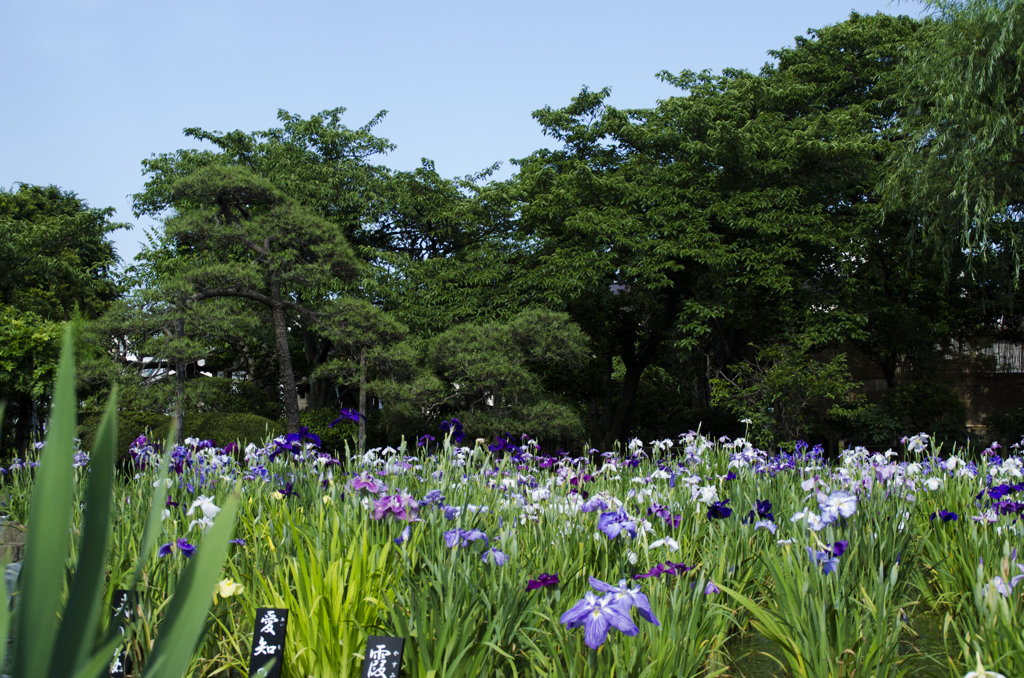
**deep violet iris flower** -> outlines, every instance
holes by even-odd
[[[195,551],[195,546],[188,543],[184,538],[180,538],[175,542],[164,544],[159,547],[158,554],[159,557],[164,557],[170,555],[175,548],[180,551],[187,558],[191,558]]]
[[[356,422],[358,422],[362,416],[358,411],[343,406],[340,411],[340,416],[327,425],[331,428],[347,419]]]
[[[318,447],[322,446],[321,440],[318,435],[310,432],[307,426],[302,426],[298,432],[289,434],[286,435],[285,439],[287,444],[300,443],[304,439],[311,441]]]
[[[729,517],[732,513],[732,509],[726,506],[730,499],[726,499],[721,501],[712,503],[707,512],[707,517],[712,520],[717,519],[723,519]]]
[[[769,500],[757,500],[755,503],[755,508],[749,512],[743,522],[748,524],[756,522],[760,519],[762,521],[774,522],[774,517],[772,511],[772,506]]]
[[[299,497],[298,493],[293,490],[294,482],[290,482],[283,488],[276,491],[281,494],[282,498],[286,498],[290,496]]]
[[[930,520],[934,521],[936,517],[940,518],[943,523],[947,522],[954,521],[958,519],[958,514],[945,510],[941,510],[937,513],[933,512],[930,516]]]
[[[465,436],[462,424],[457,418],[453,418],[449,421],[443,421],[440,426],[440,430],[445,433],[451,432],[453,440],[457,445],[461,445]]]
[[[608,536],[609,540],[615,539],[625,529],[632,537],[636,537],[637,526],[635,520],[630,518],[624,509],[620,508],[619,510],[613,512],[603,513],[598,520],[598,528]]]
[[[627,636],[634,636],[639,633],[639,629],[629,615],[629,603],[622,599],[617,599],[614,594],[607,594],[599,599],[593,592],[588,591],[583,598],[561,616],[560,621],[570,629],[584,627],[586,644],[592,649],[600,647],[606,639],[610,628],[614,627]]]
[[[552,574],[542,573],[536,580],[530,579],[528,582],[526,589],[527,591],[552,586],[559,584],[559,579],[557,574]]]

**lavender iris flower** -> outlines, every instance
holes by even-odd
[[[697,566],[687,566],[684,562],[674,563],[670,561],[654,565],[647,573],[633,575],[635,579],[658,577],[664,574],[678,576],[694,569]]]
[[[608,536],[609,540],[615,539],[623,530],[627,531],[632,537],[636,538],[636,522],[628,516],[624,509],[620,509],[617,511],[602,514],[598,521],[598,528]]]
[[[830,523],[834,521],[839,517],[849,518],[855,513],[857,505],[857,496],[851,493],[839,490],[833,492],[826,498],[824,502],[819,501],[819,507],[822,512],[822,520],[826,523]]]
[[[400,494],[390,495],[386,495],[374,501],[374,520],[380,520],[389,514],[394,515],[397,519],[405,521],[417,521],[418,517],[419,503],[410,495],[404,492]]]
[[[603,511],[607,509],[608,507],[607,503],[599,496],[596,495],[583,502],[580,506],[580,512],[588,512]]]
[[[848,546],[848,541],[841,540],[836,542],[824,551],[817,551],[807,546],[808,554],[816,564],[822,564],[822,573],[827,575],[834,571],[838,564],[838,558],[844,553]]]
[[[593,592],[588,591],[582,600],[561,616],[560,621],[570,629],[584,627],[586,644],[592,649],[600,647],[606,639],[610,628],[614,627],[627,636],[634,636],[639,633],[639,629],[630,618],[628,604],[616,599],[611,593],[599,599]]]
[[[627,580],[620,580],[618,586],[613,586],[590,576],[589,582],[595,590],[613,595],[617,601],[622,601],[629,604],[629,609],[637,607],[640,617],[657,626],[661,626],[651,608],[649,600],[646,595],[642,593],[639,587],[632,589],[626,586]]]
[[[369,472],[365,471],[354,477],[350,482],[351,489],[354,493],[363,494],[377,494],[384,490],[384,484],[371,476]]]
[[[496,547],[492,547],[492,548],[484,552],[481,557],[481,560],[485,563],[491,562],[500,567],[506,563],[508,558],[506,554],[505,554]]]
[[[460,544],[463,547],[467,547],[469,542],[482,539],[485,541],[485,545],[489,545],[489,540],[485,533],[479,530],[465,530],[457,527],[456,529],[442,533],[448,548],[453,548]]]
[[[428,491],[420,501],[420,505],[430,505],[434,504],[441,505],[444,503],[445,497],[438,488]]]

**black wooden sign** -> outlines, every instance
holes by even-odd
[[[136,594],[132,591],[121,589],[115,589],[111,598],[111,618],[110,623],[112,628],[116,628],[121,635],[125,635],[126,627],[132,620],[136,603]],[[125,678],[130,669],[128,652],[126,647],[120,645],[115,651],[109,670],[109,675],[113,678]]]
[[[362,678],[398,678],[401,670],[404,645],[404,638],[375,636],[369,636],[367,643],[367,647],[364,659]]]
[[[249,678],[280,678],[282,670],[288,610],[277,608],[257,608],[249,668]],[[267,666],[272,660],[276,660],[271,668]]]

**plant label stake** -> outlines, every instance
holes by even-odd
[[[361,678],[398,678],[401,669],[404,644],[404,638],[375,636],[368,637]]]
[[[136,595],[132,591],[121,589],[115,589],[111,598],[111,627],[117,627],[120,634],[124,636],[126,632],[125,628],[131,620],[134,610]],[[112,662],[109,669],[109,675],[113,678],[125,678],[129,670],[129,660],[127,648],[119,645],[115,650]]]
[[[256,613],[251,655],[248,674],[250,678],[280,678],[282,670],[285,639],[288,614],[288,610],[279,608],[257,608]],[[266,666],[274,659],[273,667]]]

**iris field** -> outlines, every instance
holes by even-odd
[[[1024,463],[1016,450],[992,446],[975,459],[933,448],[924,434],[906,440],[903,449],[882,454],[849,448],[834,462],[799,442],[791,453],[768,454],[743,439],[714,439],[695,431],[610,452],[542,451],[530,438],[466,441],[457,419],[419,441],[336,459],[319,451],[317,436],[305,432],[243,448],[192,439],[170,451],[161,533],[148,554],[140,554],[140,539],[158,480],[161,446],[141,435],[123,460],[114,491],[108,590],[128,586],[136,562],[142,560],[140,619],[129,642],[138,667],[143,665],[188,561],[203,550],[205,533],[237,483],[241,494],[233,543],[189,675],[245,676],[256,606],[290,609],[284,676],[359,676],[367,634],[405,637],[404,676],[742,676],[744,638],[756,633],[776,644],[774,673],[796,677],[1024,675],[1024,552],[1019,557]],[[35,460],[16,460],[3,471],[0,488],[4,514],[27,522]],[[945,652],[920,652],[913,627],[924,618],[941,623]],[[91,469],[87,453],[74,456],[76,494],[83,498]],[[70,543],[72,567],[82,516],[76,509]]]

